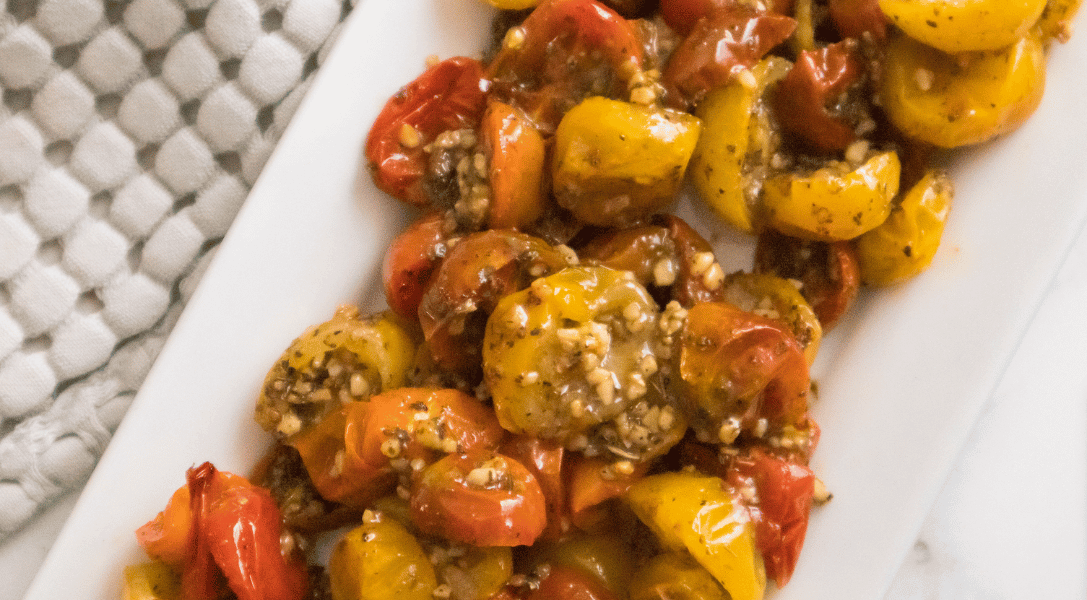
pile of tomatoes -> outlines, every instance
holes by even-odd
[[[1046,43],[1064,38],[1079,1],[791,0],[491,0],[500,10],[486,58],[438,59],[388,101],[369,133],[364,154],[378,188],[421,211],[386,253],[383,272],[388,311],[367,315],[346,306],[296,339],[269,372],[257,402],[256,421],[275,436],[276,444],[249,480],[202,464],[137,537],[156,563],[132,567],[126,575],[129,597],[378,600],[709,599],[758,600],[770,580],[784,586],[797,564],[812,504],[830,497],[807,465],[820,433],[809,413],[810,371],[823,334],[847,311],[862,284],[896,284],[926,269],[938,246],[953,192],[947,176],[930,165],[934,150],[979,142],[1014,129],[1034,110],[1043,90]],[[710,244],[691,225],[666,211],[687,180],[724,222],[759,237],[750,272],[724,273]],[[306,551],[316,536],[345,526],[326,568],[307,564]]]

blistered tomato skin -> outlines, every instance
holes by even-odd
[[[889,285],[907,280],[919,274],[929,266],[940,244],[944,227],[949,213],[953,191],[951,182],[943,172],[929,171],[905,196],[882,225],[858,238],[856,244],[862,281],[875,285]]]
[[[1046,0],[958,0],[950,2],[946,0],[879,0],[880,7],[893,23],[911,37],[928,46],[950,53],[971,51],[997,50],[1012,44],[1027,34],[1038,20],[1046,6]]]
[[[559,204],[585,223],[604,226],[629,224],[658,211],[672,201],[681,183],[701,130],[701,122],[690,114],[668,109],[657,109],[594,96],[582,102],[565,114],[556,132],[551,172],[554,193]]]
[[[886,219],[898,190],[901,167],[896,152],[882,152],[871,157],[857,168],[844,164],[837,164],[822,168],[807,176],[794,174],[772,177],[766,181],[763,199],[767,213],[767,222],[770,227],[788,235],[816,241],[836,241],[852,239],[876,227]]]
[[[508,546],[531,545],[542,533],[546,525],[546,501],[538,481],[526,467],[514,459],[500,454],[485,452],[471,452],[466,454],[452,454],[425,468],[413,484],[411,495],[411,512],[414,523],[425,533],[476,546]]]
[[[478,60],[456,56],[433,66],[390,98],[378,116],[367,138],[364,152],[377,187],[406,203],[423,207],[431,202],[423,184],[428,159],[424,147],[444,131],[477,127],[485,108],[487,87],[482,65]]]
[[[1027,34],[1008,46],[992,51],[955,55],[946,54],[904,36],[893,38],[887,47],[880,93],[885,112],[895,126],[905,134],[943,148],[951,148],[979,143],[1016,129],[1034,112],[1042,98],[1046,79],[1044,45],[1038,34]]]
[[[647,291],[627,274],[602,267],[570,267],[556,274],[536,280],[529,288],[504,297],[488,321],[483,351],[484,378],[491,391],[496,413],[503,426],[511,432],[564,441],[620,414],[634,400],[646,395],[648,379],[656,372],[655,344],[657,307]]]

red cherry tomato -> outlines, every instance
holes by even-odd
[[[549,573],[541,580],[538,588],[532,591],[526,596],[524,600],[617,600],[616,596],[590,575],[574,567],[560,564],[552,564]]]
[[[210,552],[215,562],[226,577],[229,586],[241,600],[293,600],[302,598],[308,589],[308,574],[304,560],[299,556],[285,558],[281,551],[281,514],[269,492],[254,486],[228,488],[207,506],[206,514],[203,518],[203,532]]]
[[[400,316],[413,321],[418,318],[418,306],[430,277],[437,268],[445,254],[445,236],[443,227],[444,217],[439,213],[431,213],[418,219],[394,240],[386,252],[382,267],[384,290],[389,307]]]
[[[756,249],[754,271],[761,273],[769,273],[788,279],[794,279],[801,282],[801,292],[811,305],[825,332],[831,329],[855,301],[860,285],[860,271],[856,251],[849,242],[821,242],[801,240],[767,229],[760,234]]]
[[[886,38],[888,19],[879,7],[879,0],[829,0],[828,5],[830,15],[840,35],[844,38],[859,38],[867,31],[877,40],[882,40]]]
[[[863,64],[856,42],[839,42],[817,50],[803,51],[788,74],[780,83],[774,96],[775,110],[783,126],[817,149],[823,151],[843,150],[857,138],[853,124],[848,118],[833,111],[833,107],[848,93],[849,88],[859,81],[863,73]]]
[[[425,533],[477,546],[507,546],[530,545],[540,536],[546,525],[546,501],[539,483],[525,466],[510,457],[490,452],[474,452],[465,454],[452,454],[425,468],[414,484],[411,496],[411,512],[414,523]]]
[[[626,96],[626,81],[643,65],[644,53],[640,36],[632,24],[610,8],[594,0],[544,0],[517,29],[519,39],[507,41],[487,70],[494,83],[494,93],[497,99],[522,109],[530,119],[534,120],[544,134],[552,132],[565,111],[589,95],[605,95],[616,98]],[[602,63],[609,68],[605,71],[601,70]]]
[[[250,483],[242,477],[218,470],[207,462],[186,473],[187,483],[173,495],[165,511],[137,531],[137,538],[148,553],[181,568],[182,596],[183,600],[202,600],[221,596],[221,582],[224,577],[229,588],[239,600],[300,600],[308,591],[308,572],[304,559],[299,555],[284,556],[281,550],[282,515],[268,491]]]
[[[796,566],[805,537],[814,490],[814,476],[810,468],[777,456],[755,447],[733,458],[727,472],[726,480],[736,488],[754,487],[755,499],[748,507],[756,526],[756,543],[763,556],[768,577],[775,580],[779,588],[787,583]]]
[[[434,65],[390,98],[378,116],[367,138],[365,150],[367,160],[377,187],[401,200],[420,207],[429,203],[423,184],[428,159],[423,147],[443,131],[477,127],[486,105],[487,83],[483,76],[483,67],[478,60],[462,57],[454,57]]]
[[[714,10],[705,17],[697,20],[691,31],[671,56],[663,74],[663,81],[669,92],[669,103],[681,109],[696,103],[711,89],[728,82],[734,75],[753,66],[770,50],[787,39],[796,28],[796,21],[790,17],[762,12],[743,4],[734,2],[724,7]]]

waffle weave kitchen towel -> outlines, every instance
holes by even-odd
[[[122,417],[214,249],[226,231],[316,72],[353,2],[347,0],[0,0],[0,313],[0,541],[27,523],[48,501],[83,484]]]

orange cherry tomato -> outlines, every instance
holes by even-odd
[[[505,434],[492,410],[465,393],[453,389],[399,388],[372,397],[368,402],[351,403],[328,415],[314,427],[288,440],[299,452],[314,485],[324,498],[362,508],[371,501],[390,492],[399,476],[391,460],[396,459],[421,459],[430,462],[443,453],[495,448]]]
[[[429,157],[423,147],[445,131],[477,127],[485,109],[487,84],[484,78],[482,64],[477,60],[464,57],[453,57],[430,67],[414,81],[402,88],[387,101],[371,129],[366,141],[365,152],[369,167],[378,188],[411,205],[426,206],[430,201],[423,184]]]
[[[488,158],[491,195],[489,210],[488,227],[492,229],[524,229],[543,215],[547,199],[545,185],[546,146],[543,137],[531,122],[516,108],[493,99],[488,105],[481,124],[481,137],[485,154]]]
[[[618,473],[610,463],[598,458],[591,458],[580,455],[570,455],[567,466],[568,473],[567,478],[568,502],[571,520],[580,529],[589,529],[606,515],[595,509],[605,501],[621,496],[633,485],[644,476],[650,466],[649,462],[634,462],[634,470],[630,473]]]
[[[539,483],[527,467],[510,457],[490,452],[479,451],[463,454],[452,454],[425,468],[414,483],[411,495],[411,511],[413,522],[425,533],[476,546],[507,546],[530,545],[540,536],[546,525],[546,501]]]

